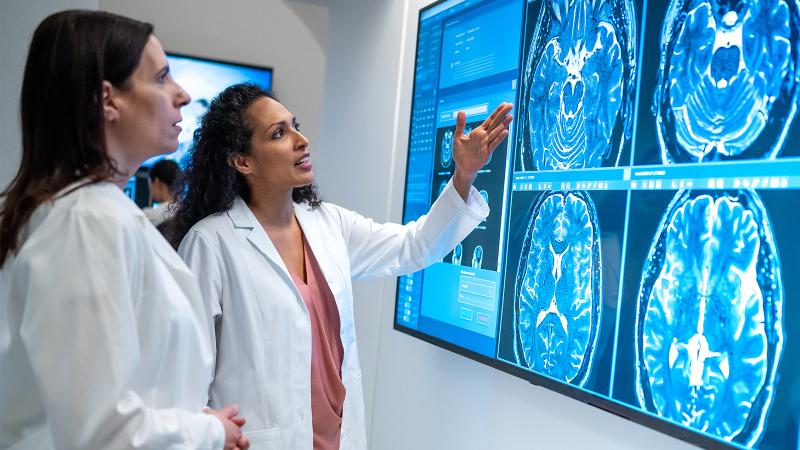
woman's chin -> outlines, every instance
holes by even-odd
[[[162,145],[151,147],[153,149],[146,155],[145,160],[158,156],[164,156],[169,155],[173,153],[177,150],[178,146],[177,140],[174,142],[168,142],[162,143]]]
[[[314,183],[315,179],[313,172],[309,172],[302,178],[303,179],[299,182],[297,187],[302,187],[311,185]]]

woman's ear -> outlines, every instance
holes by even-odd
[[[239,172],[244,175],[248,175],[254,173],[254,168],[252,164],[251,158],[247,155],[242,153],[237,152],[230,155],[228,159],[229,165]]]
[[[104,80],[102,83],[102,103],[104,119],[110,123],[114,123],[119,117],[119,112],[114,98],[115,90],[114,86],[109,82]]]

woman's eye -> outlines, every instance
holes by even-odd
[[[273,138],[279,138],[283,136],[284,134],[284,130],[282,129],[277,129],[273,134]]]
[[[294,122],[293,124],[293,128],[298,131],[300,130],[300,123],[298,122]]]

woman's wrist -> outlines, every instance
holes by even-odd
[[[453,176],[453,184],[455,188],[465,202],[467,202],[470,191],[473,183],[476,177],[476,173],[465,173],[457,167]]]

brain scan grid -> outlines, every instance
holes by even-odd
[[[466,110],[468,134],[502,101],[514,101],[514,118],[507,143],[475,176],[474,190],[491,208],[486,219],[428,269],[398,281],[396,328],[550,389],[709,449],[800,449],[800,328],[794,325],[800,318],[800,130],[796,116],[800,95],[800,0],[478,0],[437,2],[420,23],[414,105],[410,143],[405,207],[417,207],[407,221],[422,217],[456,172],[453,148],[456,112]],[[519,47],[480,42],[480,33],[492,30],[519,35]],[[471,71],[487,75],[452,84]],[[489,6],[509,9],[502,17]],[[522,14],[518,24],[509,10]]]

